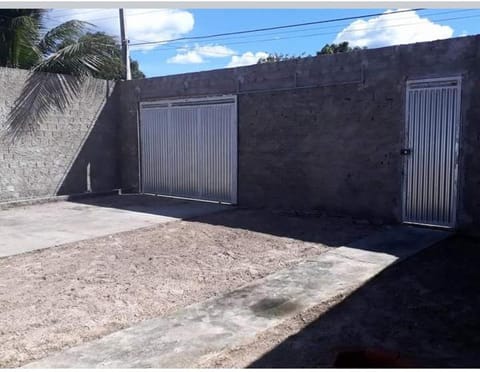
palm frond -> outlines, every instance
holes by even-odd
[[[17,98],[13,107],[9,113],[6,121],[6,125],[0,133],[0,139],[10,144],[22,134],[37,129],[45,120],[54,109],[64,112],[78,95],[85,78],[55,74],[32,73],[27,80],[19,97]]]
[[[0,19],[1,23],[0,28],[0,65],[10,67],[29,67],[37,61],[37,56],[32,48],[37,43],[38,39],[39,20],[35,17],[30,16],[29,14],[18,10],[10,10],[10,16],[5,15]]]
[[[88,29],[94,27],[92,24],[84,21],[76,20],[71,20],[61,24],[46,32],[38,44],[38,47],[42,52],[46,56],[57,51],[66,45],[74,43],[82,36],[83,36]]]
[[[63,73],[71,74],[77,76],[89,76],[101,69],[104,64],[108,63],[111,59],[113,46],[109,44],[101,43],[94,40],[79,40],[66,45],[52,53],[34,68],[35,71]]]
[[[29,68],[41,59],[41,54],[36,46],[39,36],[39,21],[37,18],[26,15],[24,16],[20,16],[12,19],[11,23],[12,33],[12,48],[11,53],[12,67]]]

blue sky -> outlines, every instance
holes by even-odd
[[[383,46],[441,39],[480,33],[480,9],[428,9],[420,11],[394,14],[387,13],[395,9],[390,9],[126,9],[127,19],[127,31],[131,44],[149,41],[159,41],[184,37],[200,36],[212,34],[309,22],[337,18],[368,15],[374,13],[386,13],[380,16],[366,17],[361,19],[278,30],[206,39],[137,46],[132,45],[131,57],[139,61],[141,70],[149,77],[252,64],[267,53],[280,53],[294,55],[305,54],[315,54],[324,44],[348,40],[351,44],[371,48]],[[48,16],[52,26],[68,19],[82,19],[95,24],[98,29],[114,35],[119,35],[118,9],[53,9]]]

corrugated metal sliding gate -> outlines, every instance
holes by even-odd
[[[237,107],[235,96],[223,96],[201,99],[189,99],[140,103],[140,141],[141,163],[141,191],[144,193],[222,202],[235,204],[237,200]]]
[[[407,81],[406,112],[406,148],[401,151],[405,155],[403,193],[403,222],[446,227],[454,227],[456,216],[457,184],[456,186],[457,172],[458,142],[460,111],[461,78],[453,78]]]

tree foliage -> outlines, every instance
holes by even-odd
[[[40,36],[41,26],[41,20],[45,11],[41,9],[0,9],[0,66],[18,68],[29,68],[38,62],[38,53],[34,47]]]
[[[109,80],[119,80],[123,78],[124,74],[123,70],[121,46],[120,45],[116,38],[103,32],[97,32],[95,33],[87,33],[80,38],[81,41],[96,43],[107,45],[110,53],[109,59],[105,62],[100,70],[92,73],[93,77]],[[132,79],[146,78],[144,74],[139,68],[138,62],[134,60],[130,60],[130,64]]]
[[[89,23],[77,20],[71,20],[63,23],[51,29],[46,29],[44,23],[45,9],[0,9],[0,65],[8,67],[30,68],[36,71],[40,71],[69,74],[76,76],[92,76],[108,79],[122,79],[121,58],[121,49],[114,37],[100,32],[93,33],[94,26]],[[145,77],[138,67],[138,62],[131,60],[132,74],[133,78]]]
[[[269,54],[267,57],[261,58],[259,59],[257,63],[259,64],[268,63],[278,62],[292,60],[296,60],[301,58],[305,56],[305,53],[302,53],[302,54],[298,56],[286,54],[278,53],[271,53],[273,54]]]
[[[351,47],[347,41],[336,44],[335,43],[329,44],[325,44],[321,50],[316,53],[317,56],[321,55],[341,53],[350,52],[358,50],[366,49],[366,47],[362,48],[358,47]],[[311,57],[311,55],[307,55],[305,52],[299,55],[293,55],[278,53],[270,53],[267,57],[258,59],[258,64],[265,63],[270,63],[286,61],[291,60],[296,60],[305,57]]]
[[[349,43],[350,42],[346,41],[338,44],[333,43],[331,44],[325,44],[323,48],[319,51],[318,50],[317,55],[333,54],[340,53],[350,52],[358,50],[359,50],[363,49],[357,46],[352,48],[349,44]],[[362,48],[366,50],[366,47]]]
[[[121,58],[121,48],[114,37],[100,32],[92,32],[94,26],[86,22],[71,20],[50,29],[46,29],[43,22],[46,11],[39,9],[0,9],[0,66],[29,69],[39,71],[57,73],[52,76],[44,74],[30,74],[8,115],[4,123],[0,123],[0,140],[4,143],[13,143],[21,134],[39,127],[49,116],[53,110],[64,112],[79,95],[94,86],[88,77],[93,77],[116,80],[123,77]],[[137,61],[131,61],[132,78],[146,77],[139,69]]]

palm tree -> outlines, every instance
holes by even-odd
[[[120,44],[114,36],[106,34],[105,32],[98,32],[92,33],[88,32],[78,40],[83,41],[95,41],[98,43],[109,46],[111,53],[109,61],[103,65],[99,71],[93,73],[92,76],[100,79],[111,80],[119,80],[123,78],[125,73],[122,61],[122,53]],[[130,59],[131,73],[132,79],[136,79],[145,78],[144,73],[139,69],[139,65],[137,61]]]
[[[37,71],[58,73],[56,75],[34,74],[30,75],[8,116],[0,137],[8,137],[13,141],[21,132],[37,128],[48,116],[52,109],[65,110],[78,95],[87,77],[95,75],[105,65],[111,62],[118,46],[113,43],[106,43],[104,39],[98,38],[84,37],[92,25],[86,22],[75,20],[68,21],[48,30],[44,26],[44,16],[47,10],[37,9],[0,9],[0,66],[31,69]],[[58,75],[66,74],[74,76]]]
[[[45,15],[47,11],[43,9],[0,9],[0,65],[8,67],[31,68],[36,71],[40,71],[60,73],[82,76],[90,75],[99,70],[102,66],[110,61],[116,47],[110,43],[105,43],[99,38],[84,38],[84,36],[93,25],[79,20],[71,20],[61,24],[49,30],[45,28],[44,23]]]
[[[42,15],[46,12],[41,9],[0,9],[0,66],[8,67],[29,68],[38,62],[38,57],[33,48],[40,35]]]

